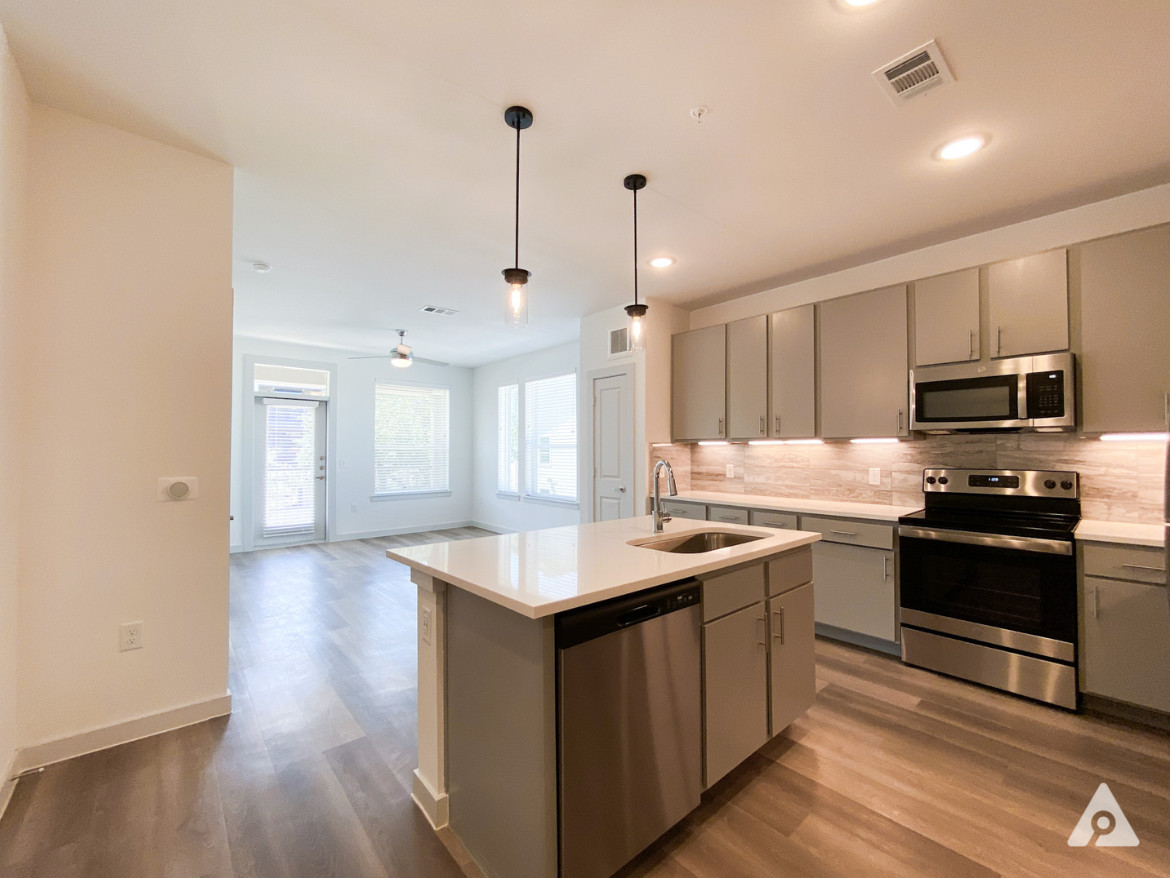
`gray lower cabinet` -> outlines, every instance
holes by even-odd
[[[748,524],[749,520],[749,513],[747,509],[738,507],[727,507],[723,506],[709,505],[707,509],[707,520],[725,523],[738,524]]]
[[[1167,610],[1166,572],[1163,552],[1159,549],[1129,546],[1085,544],[1082,557],[1084,573],[1081,598],[1080,684],[1083,692],[1170,713],[1170,614]]]
[[[816,608],[816,622],[891,642],[896,640],[896,605],[894,551],[830,542],[823,540],[813,545],[813,556],[817,587]]]
[[[705,504],[694,503],[675,500],[667,500],[663,499],[662,504],[663,511],[677,518],[697,520],[707,520],[707,508]]]
[[[810,582],[768,599],[767,605],[769,624],[770,732],[775,736],[808,710],[815,700],[814,588]]]
[[[704,679],[705,787],[711,786],[768,741],[768,659],[765,604],[761,601],[703,625]]]

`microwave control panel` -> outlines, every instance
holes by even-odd
[[[1053,418],[1062,418],[1065,414],[1064,383],[1064,370],[1054,370],[1041,372],[1031,372],[1026,375],[1026,393],[1028,417],[1032,419]]]

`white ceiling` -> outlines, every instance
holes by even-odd
[[[631,197],[621,179],[636,170],[650,179],[639,199],[641,253],[679,259],[668,271],[641,268],[641,292],[682,305],[709,303],[1170,180],[1170,4],[1162,0],[886,0],[852,11],[833,0],[480,0],[101,0],[0,0],[0,18],[33,99],[230,162],[237,168],[234,279],[238,333],[376,352],[395,343],[391,328],[407,328],[418,355],[471,366],[576,338],[578,317],[632,300]],[[505,330],[501,270],[512,263],[514,131],[503,122],[503,109],[517,102],[532,108],[536,123],[523,134],[520,264],[532,271],[529,329]],[[957,83],[895,109],[872,79],[871,71],[934,38],[955,74]],[[944,140],[975,130],[992,136],[990,147],[962,164],[943,165],[930,156]],[[425,303],[462,310],[448,319],[419,313]],[[710,108],[701,125],[688,112],[697,104]],[[249,270],[256,259],[273,264],[266,276]]]

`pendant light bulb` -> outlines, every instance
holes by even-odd
[[[634,258],[634,303],[624,308],[628,316],[627,325],[627,338],[630,351],[645,351],[645,318],[649,307],[638,302],[638,258],[637,191],[645,187],[647,181],[645,176],[640,174],[631,174],[624,178],[623,184],[625,188],[633,192],[633,216],[634,238],[633,246]]]
[[[514,234],[514,267],[504,269],[502,273],[508,286],[505,298],[505,323],[510,326],[524,327],[528,325],[528,305],[526,285],[531,273],[518,266],[519,216],[520,153],[520,132],[532,125],[533,119],[532,112],[522,106],[511,106],[504,113],[506,123],[516,131],[515,219]]]

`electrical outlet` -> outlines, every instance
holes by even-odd
[[[726,464],[726,478],[734,478],[735,476],[734,464]]]
[[[430,644],[432,639],[432,610],[429,608],[423,608],[421,622],[421,639],[426,644]]]
[[[874,468],[869,468],[869,484],[873,486],[879,486],[881,483],[881,472],[880,468],[872,467]]]
[[[119,646],[121,651],[133,650],[142,648],[144,644],[144,622],[140,621],[123,623],[120,627],[120,631]]]
[[[351,513],[357,513],[358,509],[356,504],[351,504]]]

